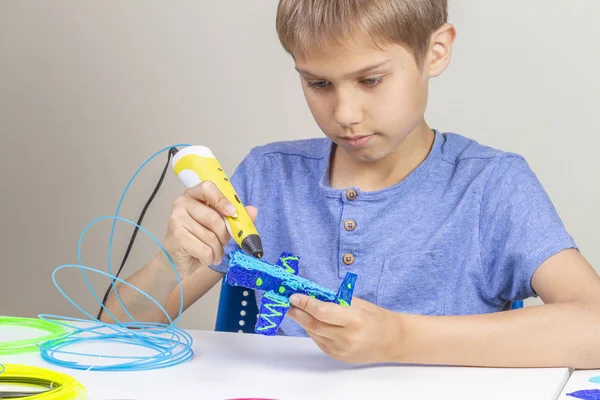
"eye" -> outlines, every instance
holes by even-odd
[[[330,82],[322,80],[323,81],[309,81],[307,86],[313,89],[323,89],[327,88],[330,84]]]
[[[360,82],[365,85],[367,86],[374,87],[378,85],[382,82],[383,78],[384,77],[380,76],[378,77],[374,77],[361,79]]]

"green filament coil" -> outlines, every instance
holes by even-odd
[[[69,329],[56,323],[35,318],[28,318],[0,316],[0,329],[4,327],[11,327],[35,329],[46,333],[37,337],[26,339],[0,342],[0,355],[12,355],[39,351],[38,344],[51,340],[57,339],[68,333]]]

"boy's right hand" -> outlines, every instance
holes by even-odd
[[[213,182],[205,181],[196,186],[188,189],[174,201],[166,235],[163,245],[173,260],[181,279],[185,279],[201,267],[211,264],[215,265],[220,263],[224,255],[224,247],[231,238],[227,230],[223,216],[231,216],[236,213],[234,207]],[[258,211],[255,207],[247,206],[246,208],[253,222],[256,218]],[[161,252],[164,263],[171,268],[163,253]]]

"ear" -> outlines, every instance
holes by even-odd
[[[428,59],[428,71],[430,77],[435,77],[441,74],[448,66],[450,62],[453,43],[456,37],[456,28],[451,24],[446,23],[433,33],[431,38]]]

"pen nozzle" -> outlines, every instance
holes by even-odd
[[[262,243],[259,235],[253,234],[246,237],[242,242],[241,246],[244,251],[258,259],[262,258],[264,253]]]

